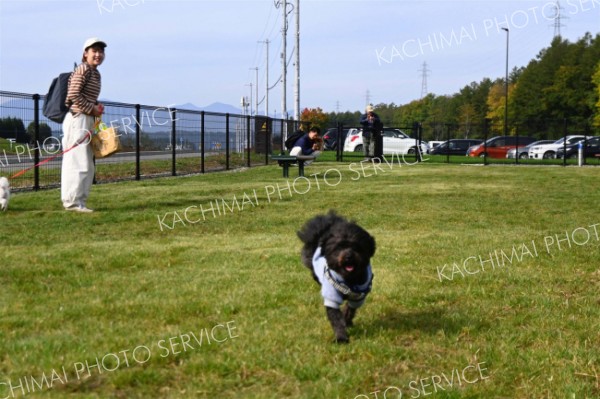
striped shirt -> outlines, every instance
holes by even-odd
[[[97,69],[91,67],[85,62],[78,66],[69,79],[69,84],[66,101],[66,105],[71,107],[71,111],[77,114],[80,113],[91,115],[94,106],[97,102],[101,87],[101,76]]]

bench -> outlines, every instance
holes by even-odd
[[[300,177],[304,177],[304,163],[315,159],[315,157],[311,156],[300,155],[296,156],[287,155],[283,154],[284,155],[272,155],[271,159],[278,162],[283,168],[283,177],[288,179],[289,175],[289,166],[297,162],[299,171],[298,174]]]

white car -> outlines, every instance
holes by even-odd
[[[557,149],[563,147],[565,141],[565,137],[564,137],[550,144],[535,145],[529,148],[528,157],[530,159],[552,159],[556,158],[556,153]],[[577,143],[586,137],[582,135],[571,135],[566,137],[566,145],[573,144]]]
[[[415,154],[417,146],[415,139],[410,137],[400,129],[390,128],[384,128],[382,133],[383,137],[383,154]],[[363,148],[362,129],[351,129],[345,139],[344,148],[344,152],[362,152]],[[429,150],[429,144],[423,140],[421,143],[421,154],[427,154]]]

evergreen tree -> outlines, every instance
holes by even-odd
[[[0,137],[8,139],[14,139],[18,143],[28,143],[28,137],[22,120],[15,117],[8,117],[4,118],[0,118]]]

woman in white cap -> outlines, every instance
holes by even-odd
[[[65,209],[75,211],[88,213],[93,211],[85,206],[93,181],[95,171],[90,143],[94,127],[95,117],[101,116],[103,112],[103,105],[97,102],[101,87],[101,77],[97,68],[104,60],[106,43],[97,38],[90,38],[83,44],[83,52],[82,63],[78,66],[70,77],[66,103],[70,110],[67,114],[63,123],[63,149],[70,150],[63,155],[61,175],[61,198]]]

